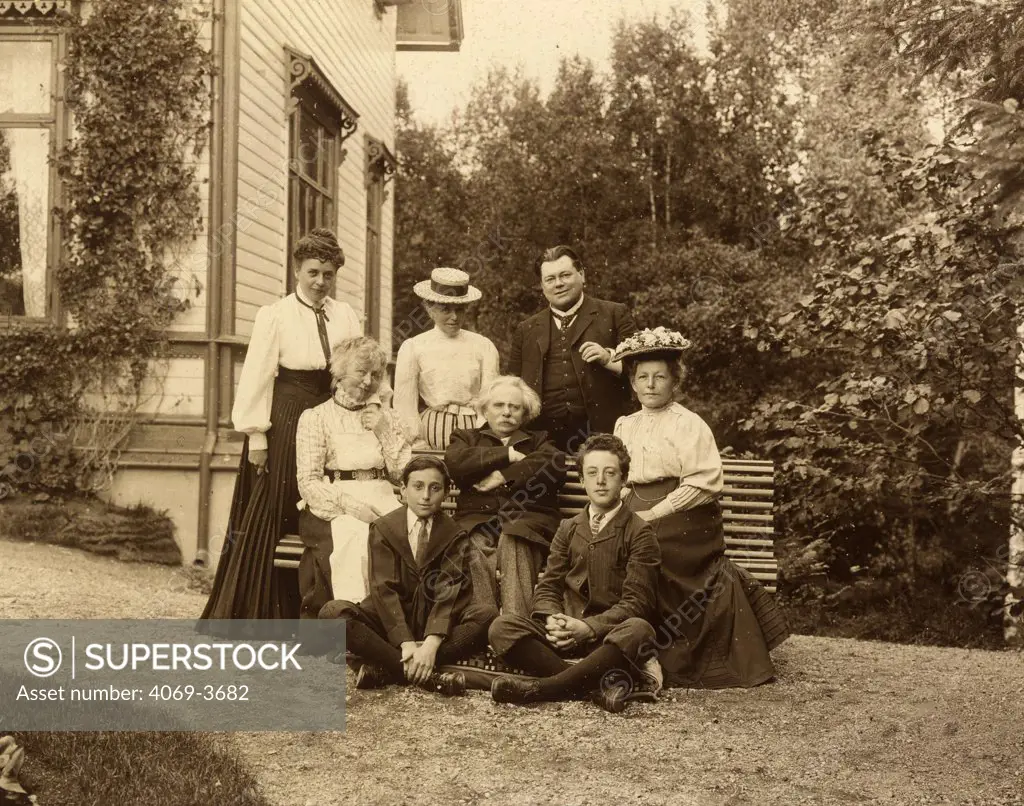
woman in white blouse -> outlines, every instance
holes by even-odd
[[[299,496],[295,473],[295,430],[301,412],[330,398],[329,360],[333,347],[362,330],[352,307],[329,297],[337,271],[344,263],[344,254],[333,232],[316,228],[298,241],[292,253],[296,292],[258,310],[237,389],[232,414],[234,428],[246,435],[225,537],[212,592],[201,619],[298,618],[299,610],[298,592],[291,577],[279,574],[273,567],[274,548],[282,534],[297,531]]]
[[[296,439],[297,482],[300,495],[299,534],[305,546],[298,569],[302,618],[317,618],[321,608],[333,599],[361,602],[368,593],[368,545],[369,525],[380,516],[401,506],[391,484],[399,480],[403,469],[412,456],[411,441],[394,412],[383,404],[379,391],[385,378],[388,358],[374,339],[362,335],[342,342],[334,352],[331,368],[335,386],[332,398],[300,415]]]
[[[702,418],[673,399],[683,380],[682,354],[691,343],[674,331],[658,328],[637,333],[616,347],[614,358],[621,361],[642,410],[618,419],[614,431],[627,447],[631,462],[624,502],[655,528],[662,554],[658,594],[659,618],[656,645],[667,685],[712,688],[759,685],[775,676],[769,652],[789,635],[785,622],[773,599],[748,572],[734,565],[726,556],[721,506],[717,501],[723,490],[723,467],[713,434]]]
[[[422,440],[418,445],[435,450],[446,450],[454,430],[476,428],[478,415],[471,404],[481,388],[499,375],[499,353],[489,338],[462,328],[467,305],[482,298],[480,290],[469,284],[468,273],[452,268],[437,268],[432,271],[430,279],[417,283],[413,288],[434,324],[433,329],[404,341],[399,350],[396,363],[394,405],[409,432]],[[420,399],[426,406],[420,414]]]

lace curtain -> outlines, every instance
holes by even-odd
[[[48,238],[50,218],[49,182],[50,129],[42,127],[4,127],[4,135],[10,152],[9,169],[2,177],[3,187],[13,187],[17,200],[24,316],[41,317],[46,315]],[[51,111],[52,46],[49,42],[27,41],[0,42],[0,115],[21,114],[49,115]]]

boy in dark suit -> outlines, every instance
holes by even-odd
[[[580,448],[577,461],[590,505],[581,513],[562,522],[554,537],[545,569],[534,593],[531,617],[500,615],[488,630],[491,647],[506,663],[541,678],[527,681],[505,676],[494,680],[491,691],[494,701],[519,704],[584,695],[604,681],[631,674],[644,647],[649,647],[655,635],[649,620],[655,612],[660,553],[654,529],[621,503],[620,494],[629,470],[629,455],[620,439],[606,433],[590,436]],[[626,708],[627,687],[602,685],[595,697],[596,703],[615,714]],[[572,666],[564,658],[583,658]]]
[[[464,567],[468,536],[440,509],[451,483],[445,462],[433,456],[414,457],[403,470],[401,491],[406,505],[376,520],[369,529],[369,597],[360,604],[339,600],[327,603],[320,612],[320,618],[346,618],[346,649],[363,661],[356,678],[356,688],[368,689],[405,681],[450,696],[464,693],[466,686],[462,673],[436,673],[435,668],[464,658],[485,647],[487,627],[497,614],[496,607],[472,601],[470,582]]]

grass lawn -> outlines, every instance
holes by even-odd
[[[271,806],[259,792],[256,777],[239,760],[236,754],[217,743],[211,736],[192,733],[18,733],[14,734],[30,759],[22,773],[22,784],[40,796],[40,806],[215,806]]]

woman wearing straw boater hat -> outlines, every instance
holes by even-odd
[[[445,450],[455,429],[471,429],[477,426],[477,413],[471,404],[481,388],[499,374],[499,353],[489,338],[462,328],[467,306],[481,298],[481,290],[469,284],[468,273],[454,268],[435,268],[428,279],[415,284],[413,292],[423,300],[423,305],[434,324],[431,330],[406,340],[400,347],[396,362],[393,406],[409,430],[433,450]],[[421,399],[425,407],[420,411]]]
[[[658,618],[653,622],[657,635],[649,657],[657,656],[664,670],[666,685],[708,688],[760,685],[775,675],[769,652],[789,635],[785,622],[773,599],[750,574],[726,558],[722,514],[718,499],[723,490],[723,465],[712,430],[701,417],[674,400],[684,378],[682,355],[692,344],[679,333],[661,327],[636,333],[616,346],[613,360],[620,361],[642,410],[618,419],[613,432],[626,446],[631,458],[624,504],[655,528],[661,554],[658,588]]]

